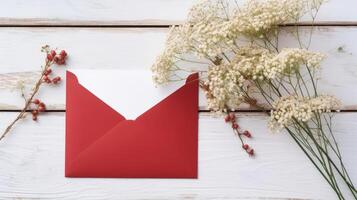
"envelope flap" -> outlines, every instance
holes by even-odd
[[[163,87],[153,85],[152,76],[152,72],[149,70],[90,70],[79,69],[81,70],[69,70],[76,75],[80,84],[126,118],[134,120],[143,113],[160,102],[185,84],[185,80],[173,82]]]
[[[119,122],[124,120],[124,117],[122,116],[88,91],[79,84],[75,75],[67,71],[66,79],[66,167],[71,162],[90,145],[105,134],[109,130]]]

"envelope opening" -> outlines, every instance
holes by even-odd
[[[175,82],[173,82],[163,87],[157,87],[153,84],[152,77],[152,72],[149,70],[72,70],[70,71],[76,76],[78,83],[111,107],[119,113],[121,113],[127,120],[134,120],[139,116],[154,106],[186,84],[189,79]]]

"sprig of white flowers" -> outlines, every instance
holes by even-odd
[[[169,32],[166,42],[166,46],[162,54],[157,57],[156,61],[152,67],[154,81],[158,84],[162,84],[170,81],[172,71],[178,70],[175,63],[180,55],[187,53],[192,53],[196,55],[200,58],[205,58],[212,61],[216,56],[232,49],[236,41],[240,37],[252,38],[257,36],[261,37],[270,33],[277,28],[278,24],[295,21],[297,17],[306,12],[307,4],[305,0],[273,0],[265,1],[251,0],[247,5],[242,8],[231,11],[224,7],[221,1],[207,0],[199,3],[192,7],[189,13],[187,21],[183,25],[177,26],[173,26]]]
[[[301,43],[297,26],[295,35],[301,48],[287,48],[281,49],[278,43],[279,30],[282,24],[291,23],[297,23],[303,15],[310,14],[313,21],[319,9],[324,0],[249,0],[246,5],[235,9],[228,9],[223,0],[206,0],[197,4],[190,10],[188,18],[184,24],[172,27],[169,32],[164,50],[152,67],[154,83],[163,84],[175,80],[181,71],[189,71],[180,67],[180,62],[195,61],[191,63],[200,63],[194,60],[186,59],[187,55],[193,55],[205,64],[206,70],[201,71],[200,84],[206,95],[208,108],[212,111],[226,114],[225,122],[230,122],[234,131],[241,141],[243,149],[250,155],[254,155],[254,150],[244,141],[242,135],[251,137],[250,132],[241,130],[232,111],[239,109],[241,103],[247,103],[258,108],[271,109],[269,124],[270,130],[285,129],[307,156],[336,193],[339,199],[346,199],[336,180],[341,177],[356,200],[357,200],[357,191],[354,187],[343,164],[337,143],[334,138],[331,124],[332,110],[338,110],[341,106],[340,100],[330,95],[319,95],[315,74],[317,73],[324,58],[323,54],[305,49]],[[265,100],[265,104],[258,103],[257,96]],[[338,162],[334,162],[333,158],[338,158]]]
[[[279,53],[272,53],[268,50],[259,47],[247,46],[239,49],[235,54],[234,58],[229,62],[223,62],[222,64],[210,66],[208,70],[208,78],[205,83],[209,88],[209,90],[205,91],[208,102],[208,108],[215,111],[234,110],[238,109],[241,103],[244,102],[245,92],[244,86],[249,85],[252,80],[255,81],[272,80],[284,76],[288,76],[297,72],[302,64],[306,64],[310,69],[317,69],[324,56],[320,53],[308,51],[304,49],[292,48],[291,49],[285,48]]]
[[[333,96],[327,95],[321,95],[321,96],[310,98],[306,97],[292,96],[288,96],[282,97],[276,101],[273,105],[273,110],[271,110],[271,116],[269,126],[270,124],[271,129],[282,128],[289,126],[295,120],[303,122],[307,122],[312,119],[314,114],[319,114],[327,112],[331,112],[331,110],[337,110],[341,106],[341,102]]]

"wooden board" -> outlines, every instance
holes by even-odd
[[[63,78],[66,69],[108,69],[149,68],[163,47],[167,28],[108,28],[104,29],[96,28],[0,28],[0,61],[1,65],[0,72],[0,109],[7,110],[16,110],[22,107],[23,101],[18,90],[14,90],[19,80],[25,80],[29,89],[38,76],[38,72],[45,56],[40,52],[40,47],[46,43],[59,48],[65,48],[69,53],[69,59],[67,68],[60,67],[57,71]],[[317,27],[312,36],[311,49],[326,54],[326,58],[323,64],[320,83],[322,93],[334,94],[343,101],[343,109],[357,109],[357,90],[356,86],[357,62],[357,45],[357,27]],[[47,104],[49,109],[60,110],[65,110],[65,98],[64,83],[57,87],[45,86],[39,95]],[[281,48],[289,46],[294,48],[297,44],[292,43],[292,35],[282,34],[280,44]],[[302,37],[305,41],[309,36],[310,27],[301,27]],[[206,105],[203,94],[201,94],[200,108],[204,110]],[[249,107],[242,107],[242,109],[249,109]]]
[[[48,113],[40,118],[39,122],[35,123],[29,119],[18,125],[8,137],[0,143],[0,197],[12,199],[135,199],[266,199],[270,200],[291,199],[307,200],[316,199],[332,200],[336,199],[332,191],[323,178],[289,136],[284,133],[270,133],[267,129],[267,116],[261,113],[239,113],[239,122],[241,126],[252,131],[254,138],[247,142],[255,148],[258,155],[254,158],[249,158],[246,153],[242,151],[238,139],[234,136],[230,127],[220,118],[216,118],[210,114],[201,113],[199,123],[199,179],[84,179],[64,178],[64,113]],[[349,129],[357,126],[356,113],[339,113],[335,119],[335,131],[347,167],[353,180],[357,180],[357,170],[353,170],[357,162],[357,158],[354,153],[357,140],[357,129]],[[16,113],[0,113],[0,129],[14,117]]]
[[[122,0],[118,2],[114,0],[98,1],[75,0],[63,1],[47,1],[35,0],[31,1],[13,0],[2,0],[0,10],[0,24],[7,25],[24,25],[28,26],[39,25],[47,26],[51,25],[68,26],[77,26],[116,25],[158,25],[179,24],[185,19],[190,7],[197,1],[191,0],[152,0],[148,1],[142,0]],[[336,23],[349,24],[357,21],[357,17],[355,11],[357,4],[356,0],[329,0],[321,8],[317,21],[324,23],[334,24]],[[243,5],[247,0],[237,0],[238,4]],[[309,17],[305,16],[303,21],[310,21]],[[234,0],[230,0],[233,4]]]
[[[0,199],[178,199],[219,199],[285,200],[289,199],[308,200],[316,199],[331,200],[336,199],[335,195],[322,177],[293,141],[286,133],[274,134],[270,133],[266,125],[267,116],[263,113],[250,111],[239,114],[239,124],[253,132],[254,138],[248,142],[255,148],[257,155],[254,159],[249,158],[242,150],[230,127],[224,123],[222,119],[205,112],[205,101],[201,93],[199,131],[199,180],[173,179],[74,179],[64,178],[64,159],[65,99],[64,83],[57,87],[43,87],[38,97],[44,100],[52,111],[44,114],[37,123],[27,119],[16,125],[12,132],[0,144]],[[19,80],[25,80],[25,85],[30,88],[37,76],[44,57],[40,52],[40,47],[45,44],[67,50],[70,55],[67,69],[100,69],[145,68],[150,67],[158,53],[162,50],[168,25],[183,23],[190,7],[197,1],[191,0],[119,0],[94,1],[90,0],[44,1],[2,0],[0,8],[0,132],[6,127],[22,107],[23,101],[16,87]],[[323,92],[334,94],[343,101],[343,108],[349,112],[337,113],[335,120],[335,131],[346,165],[355,184],[357,180],[357,159],[355,155],[357,138],[356,120],[357,110],[357,60],[355,56],[357,52],[357,16],[355,0],[329,0],[321,9],[316,22],[319,26],[313,34],[311,49],[327,54],[321,73],[320,88]],[[308,40],[310,19],[305,15],[300,27],[303,40]],[[280,47],[297,45],[291,42],[291,35],[283,35],[280,39]],[[63,77],[67,68],[59,68],[56,72]],[[245,0],[237,2],[242,5]]]

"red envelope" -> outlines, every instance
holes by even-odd
[[[65,177],[72,177],[141,178],[197,178],[198,140],[198,74],[190,75],[183,86],[143,113],[134,120],[127,120],[120,112],[115,110],[79,83],[75,74],[67,71],[66,100],[66,142],[65,165]],[[115,86],[109,89],[115,90]]]

